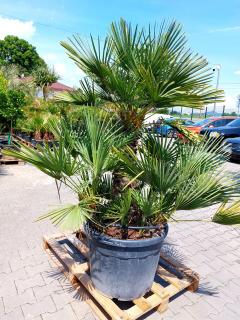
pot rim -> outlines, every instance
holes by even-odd
[[[84,230],[85,232],[91,239],[101,243],[113,246],[124,247],[146,247],[158,244],[158,243],[163,241],[166,237],[168,233],[168,225],[167,222],[164,226],[163,231],[160,236],[156,236],[151,238],[134,240],[128,239],[117,239],[104,234],[98,231],[91,226],[90,226],[89,222],[88,222],[84,224]]]

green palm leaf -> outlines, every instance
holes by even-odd
[[[240,224],[240,200],[237,201],[229,204],[226,202],[222,204],[221,205],[216,212],[212,218],[212,221],[219,224],[230,225],[235,225]]]

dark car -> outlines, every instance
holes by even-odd
[[[226,125],[215,128],[206,128],[201,130],[200,133],[200,134],[204,135],[204,133],[207,137],[214,138],[222,137],[223,139],[228,138],[240,137],[240,118],[237,118]]]
[[[229,147],[230,157],[233,160],[240,160],[240,138],[238,137],[236,138],[229,138],[225,140]]]

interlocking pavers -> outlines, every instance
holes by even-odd
[[[5,313],[0,319],[3,320],[25,320],[24,316],[20,307],[16,309],[9,313]]]
[[[86,314],[91,313],[91,308],[88,304],[83,301],[75,301],[71,302],[72,309],[73,309],[76,315],[78,315],[78,319],[82,319],[84,318]]]
[[[54,181],[35,169],[31,166],[12,166],[5,168],[7,175],[1,176],[0,193],[0,240],[1,244],[0,259],[0,320],[24,320],[28,319],[39,320],[91,320],[95,319],[87,302],[81,301],[82,297],[71,290],[71,286],[62,274],[56,271],[55,267],[43,250],[41,240],[42,235],[56,232],[55,228],[48,222],[39,223],[33,222],[39,215],[53,208],[58,202]],[[240,320],[239,306],[240,302],[240,230],[230,227],[213,224],[192,222],[187,224],[179,222],[171,224],[167,241],[170,251],[174,256],[199,273],[201,278],[200,287],[197,293],[186,292],[181,296],[170,303],[168,311],[164,314],[154,313],[149,316],[149,320],[157,319],[162,320]],[[194,218],[210,217],[215,207],[194,211]],[[62,192],[62,203],[70,203],[75,200],[72,194],[63,187]],[[184,219],[192,218],[192,212],[184,212]],[[231,170],[240,171],[240,166],[231,164]]]
[[[27,289],[24,293],[20,294],[13,295],[9,296],[5,296],[3,299],[4,306],[6,314],[7,313],[12,312],[15,308],[21,306],[25,304],[32,304],[36,302],[36,299],[33,293],[33,289],[31,288],[29,289]]]
[[[60,310],[59,310],[54,313],[46,313],[42,315],[42,319],[45,320],[63,320],[67,319],[74,320],[78,320],[77,316],[76,315],[72,309],[70,305],[67,305]]]
[[[19,293],[21,294],[22,293],[27,289],[30,288],[37,286],[44,286],[45,284],[45,283],[41,274],[38,274],[33,276],[26,278],[28,279],[21,280],[17,280],[15,281],[18,292]]]
[[[41,301],[43,299],[48,295],[55,292],[62,291],[63,289],[63,288],[60,283],[56,280],[46,285],[42,286],[36,286],[33,288],[34,294],[37,300],[37,301]]]
[[[33,319],[33,318],[43,314],[46,313],[52,313],[56,311],[56,308],[50,296],[47,296],[41,301],[34,304],[24,304],[22,307],[23,312],[25,319]]]
[[[51,295],[52,298],[55,304],[57,309],[60,309],[64,307],[65,305],[70,303],[74,301],[74,293],[72,292],[68,292],[63,290],[58,292],[53,292]],[[72,289],[69,285],[69,289],[72,290]]]

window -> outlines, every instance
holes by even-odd
[[[218,119],[220,120],[213,121],[210,125],[210,126],[213,125],[215,127],[225,126],[227,123],[226,119]]]

